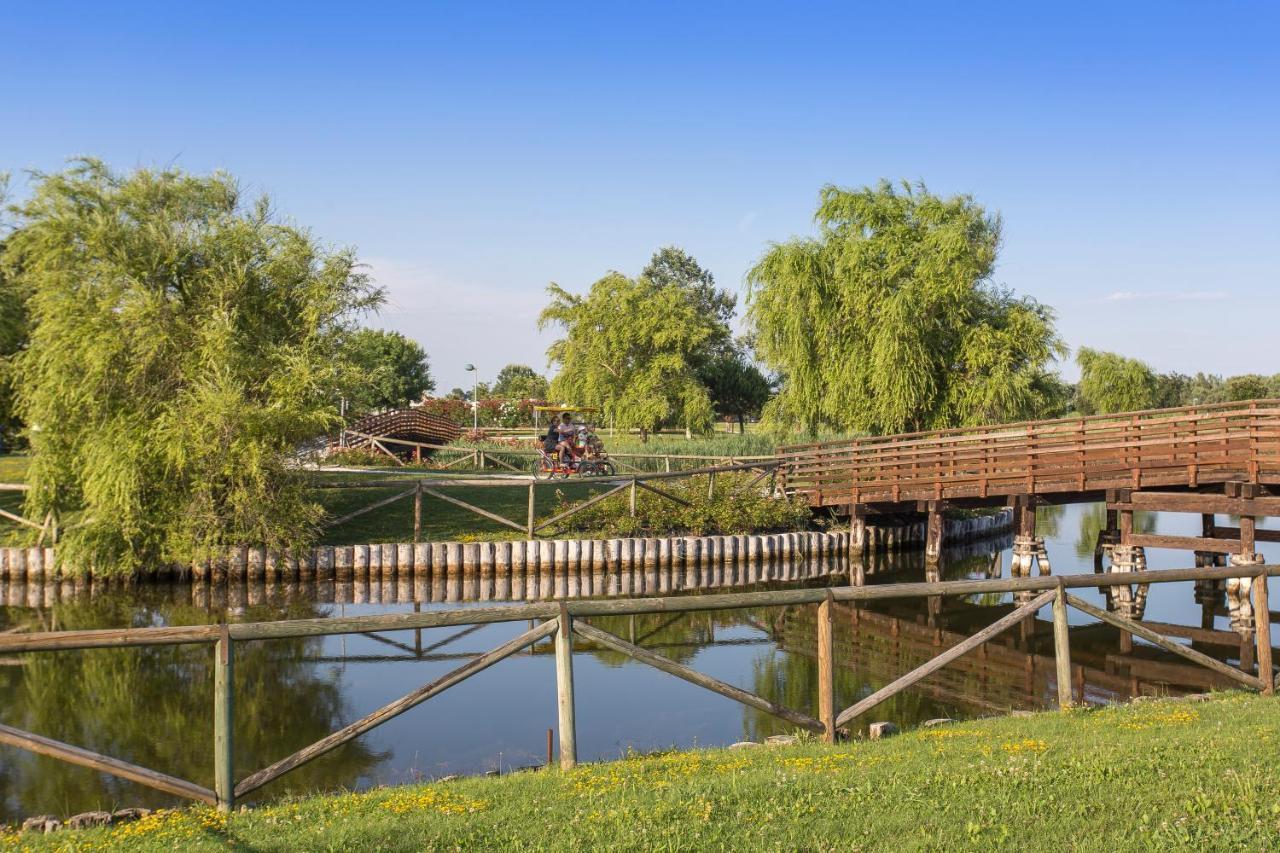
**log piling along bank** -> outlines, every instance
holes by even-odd
[[[260,547],[239,548],[222,560],[212,560],[190,567],[165,566],[147,576],[161,578],[189,576],[195,580],[245,579],[270,581],[348,580],[358,578],[390,578],[403,575],[504,577],[587,572],[626,574],[645,570],[678,569],[712,573],[728,571],[733,578],[739,565],[761,562],[766,568],[761,580],[785,580],[768,572],[774,565],[780,573],[784,564],[811,562],[830,567],[832,574],[847,570],[850,554],[921,550],[927,534],[925,521],[907,524],[863,526],[855,531],[807,531],[759,534],[598,539],[547,539],[488,542],[408,542],[314,547],[295,554],[273,552]],[[0,581],[31,582],[73,579],[83,575],[59,564],[54,547],[30,548],[0,547]],[[947,543],[964,543],[1009,531],[1013,514],[1007,511],[986,516],[947,520]]]

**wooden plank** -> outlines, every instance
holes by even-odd
[[[778,717],[807,730],[821,733],[825,731],[821,721],[699,672],[641,647],[633,645],[607,632],[581,622],[574,622],[574,631],[583,637],[662,671],[749,706]]]
[[[638,487],[686,507],[692,507],[691,503],[686,501],[667,492],[650,485],[637,477],[632,479]]]
[[[558,621],[553,619],[525,632],[495,649],[473,659],[432,682],[392,702],[320,740],[243,779],[235,788],[235,796],[242,797],[296,768],[319,757],[375,727],[403,713],[534,643],[557,632]]]
[[[234,807],[235,792],[234,777],[234,645],[224,622],[220,627],[220,637],[215,647],[214,684],[214,755],[216,804],[219,811],[228,812]]]
[[[1178,655],[1247,686],[1257,689],[1263,688],[1261,680],[1238,670],[1198,651],[1174,642],[1134,621],[1126,619],[1093,606],[1075,596],[1067,594],[1067,602],[1078,610],[1141,638],[1165,650]]]
[[[545,529],[552,525],[612,496],[625,489],[630,489],[632,484],[628,481],[605,492],[592,497],[587,500],[564,511],[534,527],[534,531]]]
[[[560,766],[562,770],[571,770],[577,764],[575,706],[572,655],[572,636],[575,623],[568,610],[565,601],[560,601],[555,634],[555,663],[560,755]]]
[[[819,697],[818,702],[819,718],[824,728],[824,740],[828,743],[834,743],[836,738],[834,680],[833,623],[833,596],[829,594],[818,606],[817,621],[817,650]]]
[[[1135,533],[1128,536],[1128,544],[1141,547],[1177,549],[1229,554],[1239,553],[1241,545],[1239,540],[1153,534],[1139,534]],[[1126,516],[1122,511],[1122,519]]]
[[[1053,601],[1053,625],[1056,675],[1059,709],[1066,710],[1073,706],[1069,628],[1065,585],[1058,583]]]
[[[118,777],[167,793],[211,805],[215,804],[216,797],[213,791],[188,781],[103,755],[75,746],[5,725],[0,725],[0,743]]]
[[[419,487],[417,485],[408,490],[378,501],[370,505],[326,522],[324,528],[329,529],[340,525],[355,518],[373,511],[405,498],[416,494]]]
[[[424,493],[502,524],[522,532],[525,532],[525,525],[516,522],[497,514],[453,497],[444,494],[434,489],[423,488]]]
[[[6,518],[18,523],[38,530],[42,529],[42,525],[25,518],[19,515],[0,509],[0,517]]]
[[[1056,594],[1054,589],[1041,594],[1028,603],[1019,607],[981,631],[947,650],[921,666],[904,675],[841,712],[836,719],[837,726],[842,726],[942,668],[952,661],[975,649],[995,636],[1036,613],[1039,609],[1053,600]]]

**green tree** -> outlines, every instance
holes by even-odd
[[[686,289],[659,284],[645,277],[632,279],[613,271],[593,284],[586,296],[573,295],[554,283],[547,288],[552,300],[539,317],[539,327],[560,326],[566,334],[548,349],[549,360],[560,368],[551,385],[551,395],[578,405],[599,407],[621,428],[639,428],[644,436],[664,424],[677,424],[697,433],[710,429],[714,410],[706,389],[697,377],[694,360],[711,338],[720,333],[719,322],[705,314]]]
[[[730,348],[732,343],[728,324],[733,317],[737,298],[727,290],[717,288],[712,273],[704,268],[690,255],[679,247],[667,246],[655,252],[640,275],[657,285],[675,287],[686,291],[693,300],[702,314],[715,320],[714,332],[703,345],[704,355],[708,358],[722,354]]]
[[[6,244],[2,265],[26,295],[31,324],[29,343],[16,359],[19,413],[27,423],[33,452],[26,509],[33,517],[80,515],[60,544],[60,556],[70,567],[126,571],[166,562],[187,562],[248,541],[278,548],[301,544],[310,536],[322,510],[307,498],[290,459],[298,442],[328,431],[337,421],[336,395],[342,371],[338,345],[357,315],[379,304],[382,296],[359,271],[351,251],[325,251],[306,231],[276,221],[265,198],[248,207],[228,175],[194,176],[176,170],[115,173],[96,160],[80,160],[63,173],[34,175],[32,197],[14,210],[19,227]]]
[[[1230,377],[1225,381],[1223,391],[1223,401],[1230,402],[1254,399],[1263,399],[1273,396],[1273,391],[1275,384],[1272,378],[1267,377],[1256,374],[1246,374]]]
[[[508,364],[498,372],[493,389],[494,396],[504,399],[535,400],[545,400],[549,391],[549,384],[547,379],[528,366],[520,364]]]
[[[422,347],[399,332],[362,328],[349,335],[344,342],[342,352],[352,371],[344,393],[351,404],[351,413],[357,415],[380,409],[400,408],[420,400],[424,393],[434,390],[435,384],[430,375],[428,359]]]
[[[749,319],[763,364],[783,377],[782,388],[766,409],[766,419],[802,426],[814,435],[821,426],[884,433],[1040,417],[1054,403],[1050,362],[1065,354],[1048,307],[995,286],[991,280],[1000,240],[1000,221],[967,196],[941,198],[922,186],[881,184],[852,191],[829,185],[822,190],[816,217],[819,236],[773,244],[748,274]]]
[[[20,440],[22,425],[17,413],[14,392],[13,360],[26,344],[29,326],[24,296],[12,276],[0,264],[0,449],[8,449]],[[0,210],[4,207],[8,182],[8,174],[0,172]],[[3,257],[8,236],[6,222],[0,218],[0,257]]]
[[[1095,414],[1142,410],[1156,407],[1159,401],[1160,383],[1154,371],[1145,362],[1111,353],[1081,347],[1075,359],[1081,370],[1081,378],[1077,387],[1077,406],[1082,414]]]
[[[698,369],[699,378],[709,392],[717,416],[735,418],[739,425],[739,431],[745,433],[745,418],[758,416],[772,393],[769,381],[748,356],[745,346],[736,346],[704,362]]]

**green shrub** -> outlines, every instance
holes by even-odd
[[[706,476],[655,481],[653,485],[689,503],[688,508],[644,489],[637,490],[636,516],[632,517],[629,510],[629,495],[625,491],[584,509],[562,522],[558,531],[604,536],[723,535],[767,531],[798,530],[808,526],[811,516],[808,505],[797,498],[769,496],[763,483],[749,485],[757,474],[717,474],[713,495],[708,499]],[[559,494],[553,516],[585,502],[569,501]]]

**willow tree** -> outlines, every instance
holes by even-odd
[[[766,410],[766,418],[816,432],[821,427],[882,433],[998,422],[1043,415],[1053,404],[1056,387],[1048,366],[1066,352],[1055,330],[1052,311],[1039,303],[996,286],[992,279],[1000,241],[1001,223],[968,196],[938,197],[921,185],[885,183],[852,191],[829,185],[822,190],[816,216],[819,235],[773,244],[748,274],[748,317],[762,362],[785,380]]]
[[[1159,403],[1160,378],[1150,366],[1139,360],[1088,348],[1080,348],[1075,359],[1081,370],[1081,377],[1077,387],[1077,408],[1084,414],[1108,413],[1151,409]]]
[[[27,346],[16,358],[18,402],[33,449],[26,511],[38,519],[54,512],[66,525],[59,556],[70,566],[126,570],[160,561],[186,561],[246,542],[282,547],[304,541],[322,512],[306,497],[288,462],[298,441],[323,432],[337,422],[335,389],[343,371],[337,344],[357,314],[381,301],[348,251],[326,251],[304,230],[275,220],[265,198],[246,206],[234,181],[226,175],[194,176],[171,170],[116,174],[97,161],[83,160],[62,173],[35,176],[31,198],[14,209],[18,227],[7,242],[2,263],[24,293],[31,326]]]
[[[554,284],[547,288],[552,300],[539,317],[539,327],[560,326],[566,334],[548,349],[549,360],[560,368],[549,389],[552,397],[574,404],[600,408],[619,428],[637,428],[644,434],[671,423],[699,433],[710,429],[714,412],[706,387],[698,380],[696,358],[708,341],[722,333],[718,320],[701,312],[699,302],[686,288],[661,284],[643,276],[633,279],[613,271],[593,284],[586,296],[575,295]]]

